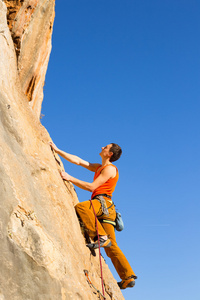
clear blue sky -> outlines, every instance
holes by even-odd
[[[125,230],[117,235],[118,244],[124,252],[138,277],[135,288],[123,291],[126,300],[200,300],[200,294],[200,173],[200,143],[199,139],[200,127],[200,89],[199,85],[200,75],[200,3],[196,0],[82,0],[56,0],[56,15],[53,34],[53,46],[47,74],[42,111],[42,123],[48,130],[53,140],[59,148],[79,156],[91,162],[100,162],[100,147],[112,142],[120,144],[123,150],[123,155],[116,165],[119,169],[120,177],[113,199],[122,215],[125,223]],[[66,162],[65,167],[68,173],[80,179],[92,182],[93,173]],[[76,188],[80,202],[89,199],[90,193]],[[116,280],[120,280],[108,258],[103,254]]]

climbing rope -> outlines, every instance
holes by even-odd
[[[105,297],[104,285],[103,280],[103,276],[102,263],[101,258],[100,243],[99,237],[98,226],[98,222],[95,210],[93,205],[92,200],[90,200],[94,213],[95,217],[95,221],[97,232],[98,241],[99,253],[100,269],[101,275],[102,291],[103,296]]]

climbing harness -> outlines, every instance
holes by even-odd
[[[102,195],[98,195],[93,198],[94,199],[95,199],[99,201],[101,205],[102,215],[109,215],[108,209],[106,203],[106,201]]]
[[[109,215],[108,209],[110,209],[114,204],[115,203],[111,201],[112,203],[108,208],[105,200],[103,197],[107,197],[107,198],[111,199],[111,196],[110,196],[106,194],[99,194],[95,196],[91,199],[94,200],[94,199],[98,200],[101,203],[102,215],[98,217],[100,217],[104,215]]]
[[[116,217],[115,221],[108,220],[106,219],[102,219],[98,218],[98,219],[100,222],[101,223],[107,223],[113,225],[117,231],[122,231],[124,229],[124,225],[121,214],[120,212],[116,212]],[[101,203],[102,211],[102,215],[98,217],[100,217],[104,215],[109,215],[108,209],[110,209],[114,204],[114,202],[112,202],[111,206],[107,207],[105,199],[102,197],[106,197],[110,199],[111,199],[111,196],[106,194],[99,194],[95,196],[91,200],[96,199]]]
[[[93,284],[89,276],[88,271],[89,270],[84,270],[85,275],[87,278],[88,282],[97,292],[97,294],[98,292],[100,296],[104,298],[102,299],[106,299],[106,298]]]

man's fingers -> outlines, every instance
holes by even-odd
[[[62,178],[65,180],[69,181],[70,179],[70,175],[69,174],[65,172],[62,172],[60,173]]]
[[[60,173],[62,178],[64,178],[67,174],[64,172],[62,172]]]
[[[50,147],[55,151],[58,149],[54,143],[53,142],[49,142]]]

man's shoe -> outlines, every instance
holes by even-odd
[[[108,239],[106,240],[100,237],[99,239],[100,245],[100,247],[102,247],[106,248],[111,246],[111,242],[110,239]],[[86,245],[88,248],[93,249],[97,249],[99,247],[98,240],[94,243],[91,243]]]
[[[133,275],[127,278],[128,279],[123,280],[120,282],[118,282],[118,287],[119,285],[120,289],[125,289],[129,287],[130,287],[130,288],[135,286],[135,279],[133,278],[137,278],[136,276],[134,277]]]

